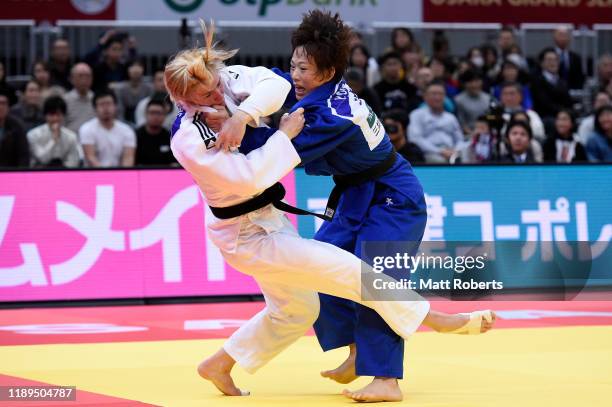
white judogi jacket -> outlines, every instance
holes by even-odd
[[[206,109],[191,106],[183,109],[183,113],[179,114],[180,126],[174,133],[171,142],[172,152],[181,165],[190,173],[201,191],[204,199],[211,207],[226,207],[240,203],[258,195],[286,175],[300,162],[300,158],[288,137],[280,130],[270,137],[264,146],[245,155],[237,152],[229,153],[215,148],[216,134],[203,121],[199,120],[199,113]],[[290,89],[289,82],[265,68],[260,67],[252,68],[241,66],[231,66],[223,69],[220,74],[224,87],[226,105],[232,113],[238,108],[251,116],[255,125],[259,124],[260,118],[270,115],[280,109]],[[216,218],[207,207],[206,222],[209,236],[215,245],[224,251],[234,252],[241,222],[247,217],[253,222],[263,225],[275,220],[270,215],[277,212],[257,211],[237,218],[222,220]]]

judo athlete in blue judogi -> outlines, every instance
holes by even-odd
[[[293,85],[286,102],[293,112],[301,106],[305,111],[306,126],[298,136],[292,140],[307,174],[314,175],[334,176],[337,183],[356,181],[356,185],[345,187],[332,220],[325,221],[314,239],[330,243],[361,257],[362,243],[370,241],[410,241],[415,252],[423,236],[427,218],[423,190],[409,163],[395,152],[382,124],[367,104],[355,95],[343,79],[332,79],[324,82],[300,98],[303,87],[308,85],[300,71],[310,59],[299,49],[305,44],[294,44],[295,49],[291,75],[274,70]],[[380,380],[384,378],[399,379],[403,377],[404,340],[393,331],[376,312],[354,302],[320,293],[321,308],[319,317],[314,326],[320,344],[324,351],[351,345],[356,352],[353,371],[351,355],[345,368],[329,377],[346,384],[359,376],[373,376]],[[245,154],[263,144],[261,129],[248,128],[239,150]],[[402,400],[397,380],[393,380],[391,395],[386,400]]]

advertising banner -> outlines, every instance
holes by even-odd
[[[321,8],[340,13],[343,19],[358,24],[373,21],[421,21],[421,0],[408,1],[404,0],[117,0],[117,18],[124,20],[173,20],[184,17],[191,19],[199,18],[221,20],[266,22],[264,21],[297,21],[301,19],[303,13],[315,8]]]
[[[5,20],[23,19],[54,22],[60,19],[64,19],[81,20],[85,19],[106,20],[115,20],[116,0],[6,0],[2,2],[2,13],[0,13],[0,19]]]
[[[106,171],[83,171],[17,172],[2,173],[0,185],[0,301],[53,300],[249,294],[259,293],[259,289],[252,278],[236,271],[224,263],[220,253],[206,238],[204,222],[205,208],[199,191],[187,173],[181,170],[110,170]],[[290,174],[283,182],[287,190],[287,201],[295,202],[294,176]]]
[[[589,25],[597,23],[609,23],[612,10],[612,1],[606,0],[464,0],[423,0],[423,22],[452,22],[497,23],[518,25],[522,23],[569,23],[579,25]]]

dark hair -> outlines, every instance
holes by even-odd
[[[384,112],[381,117],[381,121],[388,119],[401,123],[402,127],[406,129],[409,123],[409,116],[405,110],[395,108],[397,109],[392,109]]]
[[[525,116],[527,120],[527,123],[530,127],[530,118],[527,112],[523,110],[519,111],[517,111],[511,114],[509,122],[521,122],[521,120],[517,120],[516,117],[516,116],[520,115],[524,115]]]
[[[430,87],[435,86],[439,86],[443,88],[446,94],[446,86],[444,82],[442,80],[438,79],[434,79],[425,86],[425,91],[428,91]]]
[[[612,106],[601,106],[595,113],[594,128],[595,132],[599,133],[599,134],[604,136],[606,135],[602,127],[601,128],[600,120],[599,120],[601,115],[606,112],[611,112],[612,114]]]
[[[516,89],[522,96],[523,92],[523,85],[522,85],[518,82],[505,82],[500,85],[500,97],[501,95],[501,94],[505,88],[512,87]]]
[[[505,134],[505,138],[509,140],[509,135],[512,129],[512,128],[517,127],[517,126],[522,128],[527,132],[529,139],[533,139],[533,135],[531,127],[529,124],[522,121],[515,121],[511,120],[507,126],[506,129]]]
[[[570,131],[570,135],[577,131],[576,119],[577,121],[576,116],[574,112],[570,109],[562,109],[557,112],[556,116],[557,118],[559,114],[564,113],[568,115],[572,124]],[[555,128],[555,133],[557,133],[556,130],[556,125]]]
[[[400,54],[394,51],[389,51],[380,56],[377,61],[379,65],[380,66],[384,65],[389,59],[397,59],[402,65],[403,67],[404,63]]]
[[[349,65],[353,64],[352,63],[351,59],[353,54],[355,50],[359,49],[366,57],[368,61],[371,56],[371,55],[369,51],[365,45],[361,44],[357,44],[350,49],[349,56]],[[367,67],[367,63],[366,61],[366,65]]]
[[[161,106],[164,110],[167,106],[167,103],[165,102],[163,98],[153,97],[151,97],[151,98],[147,104],[146,107],[147,112],[150,106]]]
[[[312,10],[304,16],[299,27],[293,32],[291,42],[293,51],[299,47],[303,47],[307,56],[313,59],[320,73],[330,72],[333,68],[335,72],[333,79],[336,81],[340,79],[344,73],[348,65],[349,61],[351,29],[344,24],[337,13],[332,16],[331,12],[326,12],[319,10]]]
[[[95,93],[92,102],[94,109],[96,106],[97,101],[101,98],[110,96],[113,100],[116,105],[117,103],[117,98],[115,94],[112,90],[107,88],[108,89],[102,89]]]
[[[465,84],[475,80],[482,80],[482,76],[479,73],[472,69],[468,69],[468,70],[462,73],[459,77],[459,81],[463,84]]]
[[[593,92],[591,100],[591,103],[594,104],[597,98],[600,94],[604,94],[608,96],[610,100],[612,98],[608,93],[608,92],[603,89],[600,89],[595,92]]]
[[[42,60],[36,60],[32,65],[32,69],[31,73],[33,78],[34,76],[35,67],[38,65],[42,65],[44,69],[48,72],[50,72],[50,68],[48,63],[46,61]]]
[[[411,30],[407,28],[403,27],[397,27],[392,30],[391,37],[391,45],[392,49],[397,50],[396,41],[397,34],[401,32],[406,34],[409,38],[410,39],[411,47],[414,45],[414,36]]]
[[[62,97],[58,96],[50,96],[44,101],[43,108],[43,114],[45,115],[60,112],[65,116],[67,111],[67,106],[65,102]]]
[[[514,27],[513,27],[509,25],[505,25],[500,29],[500,33],[505,32],[509,32],[514,35]]]
[[[365,86],[365,77],[362,70],[356,67],[352,67],[348,68],[344,76],[347,81],[357,81],[364,84]]]
[[[553,47],[546,47],[539,53],[538,58],[539,63],[542,63],[547,53],[553,53],[556,57],[557,55]]]

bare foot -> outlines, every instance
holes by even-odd
[[[322,377],[328,378],[342,384],[347,384],[353,381],[359,377],[356,374],[355,368],[356,348],[354,343],[349,345],[350,353],[346,360],[338,367],[336,369],[323,371],[320,373]]]
[[[435,330],[435,331],[443,333],[453,331],[462,327],[469,322],[469,315],[463,314],[448,314],[436,311],[430,311],[423,323],[427,326]],[[491,323],[487,321],[483,317],[481,324],[480,332],[484,333],[491,330],[496,320],[496,314],[491,311],[492,317]]]
[[[221,348],[216,354],[200,363],[197,370],[199,375],[203,378],[210,381],[224,394],[230,396],[246,396],[250,394],[248,391],[243,391],[236,387],[231,376],[231,371],[235,363],[235,361]]]
[[[381,378],[377,377],[369,384],[361,389],[354,391],[346,390],[348,389],[343,390],[343,394],[347,397],[360,402],[397,402],[402,401],[403,396],[396,378]]]

